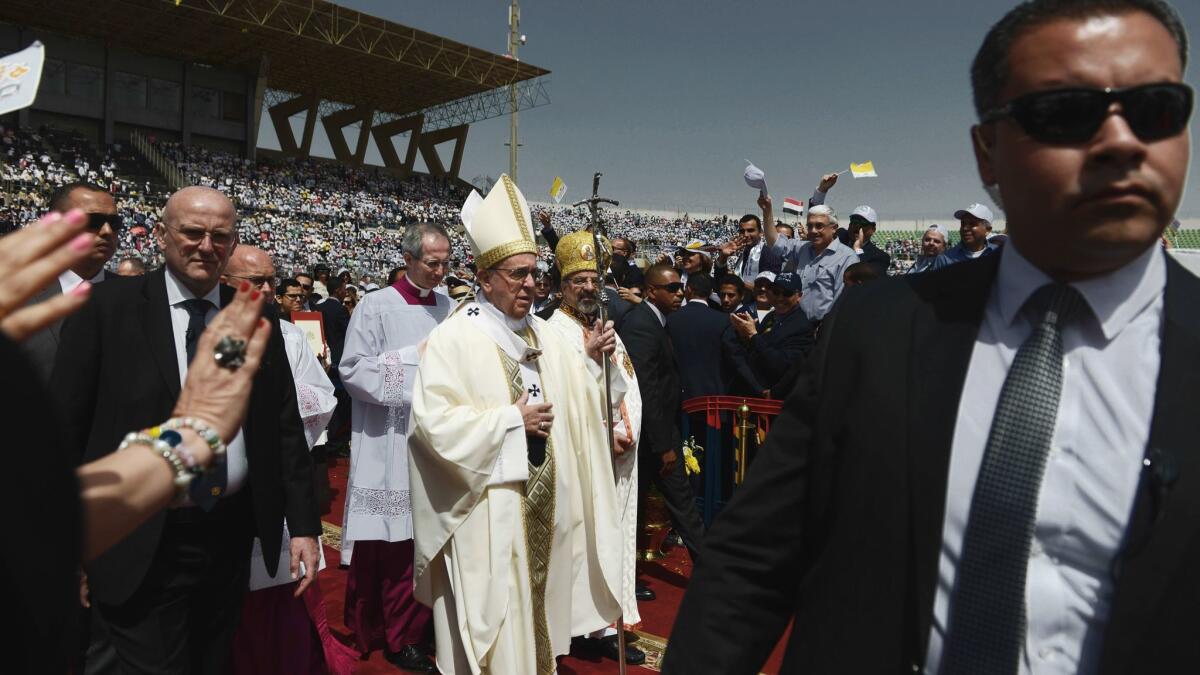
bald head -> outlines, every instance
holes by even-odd
[[[238,288],[244,281],[250,283],[265,294],[268,302],[273,302],[275,298],[275,288],[276,268],[269,254],[261,248],[248,245],[238,245],[230,256],[222,278],[224,284]]]
[[[219,283],[229,257],[236,245],[236,212],[230,200],[218,191],[207,187],[194,186],[181,189],[172,195],[164,208],[161,220],[154,233],[163,253],[168,271],[196,297],[203,297]]]
[[[231,223],[236,220],[236,211],[231,201],[221,192],[213,188],[202,186],[190,186],[178,190],[169,197],[163,209],[162,218],[168,225],[175,224],[182,213],[190,213],[196,211],[209,212],[227,217]]]

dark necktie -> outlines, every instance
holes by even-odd
[[[945,649],[940,672],[944,675],[1013,675],[1017,673],[1026,634],[1026,576],[1041,483],[1054,431],[1061,392],[1063,362],[1062,327],[1087,308],[1086,300],[1073,288],[1064,284],[1047,284],[1034,293],[1026,304],[1038,318],[1032,333],[1020,347],[1003,384],[973,494],[952,596]]]
[[[189,315],[188,325],[185,334],[185,349],[189,366],[194,358],[197,343],[206,326],[206,316],[208,311],[213,305],[205,299],[193,298],[183,301],[182,305]]]
[[[223,461],[215,464],[200,479],[193,481],[189,490],[189,495],[193,503],[205,510],[211,510],[225,490],[227,483],[227,467]],[[189,368],[194,358],[198,341],[206,327],[206,316],[213,304],[206,299],[193,298],[184,301],[182,305],[188,313],[189,319],[185,335],[185,347]]]

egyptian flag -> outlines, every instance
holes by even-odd
[[[784,199],[783,209],[784,213],[792,214],[798,216],[802,215],[803,207],[803,203],[793,198],[788,197]]]

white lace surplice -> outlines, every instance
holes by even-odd
[[[407,440],[413,386],[419,362],[418,346],[449,313],[453,303],[448,297],[435,293],[436,306],[410,305],[398,291],[389,287],[366,295],[356,308],[349,325],[339,372],[352,401],[351,467],[342,536],[344,546],[355,540],[403,541],[412,538],[412,511],[409,486]]]

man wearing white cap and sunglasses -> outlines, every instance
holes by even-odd
[[[875,232],[878,220],[876,212],[870,205],[860,205],[851,212],[849,228],[847,232],[848,238],[842,241],[852,248],[859,257],[859,261],[867,263],[875,267],[881,276],[886,276],[892,258],[870,240]]]
[[[934,261],[932,269],[940,269],[947,266],[991,254],[997,248],[989,245],[988,236],[991,232],[992,211],[986,205],[975,203],[964,209],[960,209],[953,214],[960,222],[960,243],[948,250]]]

